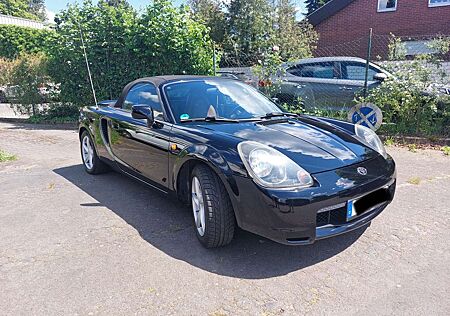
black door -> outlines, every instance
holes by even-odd
[[[126,95],[122,104],[118,104],[121,108],[116,109],[115,113],[110,118],[110,144],[111,150],[120,168],[127,172],[152,181],[153,183],[163,187],[168,187],[168,156],[170,136],[172,125],[166,121],[156,88],[152,83],[138,83],[131,88]],[[143,119],[133,119],[131,113],[131,109],[133,105],[146,105],[151,106],[154,112],[155,122],[152,127],[147,127],[147,121]]]

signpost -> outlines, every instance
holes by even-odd
[[[361,103],[351,108],[348,114],[348,119],[351,123],[362,125],[371,129],[375,131],[379,129],[382,123],[382,113],[380,108],[375,105],[371,103]]]

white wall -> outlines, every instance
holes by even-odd
[[[0,14],[0,25],[15,25],[24,27],[28,27],[36,29],[42,29],[47,28],[43,23],[36,21],[21,18],[4,15]]]

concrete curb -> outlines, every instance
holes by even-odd
[[[68,123],[60,123],[56,124],[48,123],[42,123],[38,124],[34,123],[30,123],[27,118],[0,118],[0,122],[6,123],[19,124],[21,125],[33,127],[41,129],[48,129],[69,130],[76,130],[78,126],[78,124],[74,122]]]
[[[425,137],[400,136],[392,136],[380,135],[380,138],[384,141],[387,139],[393,139],[395,143],[402,144],[414,144],[426,146],[450,146],[450,138]]]

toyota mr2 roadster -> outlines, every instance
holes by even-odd
[[[83,108],[80,113],[79,133],[82,161],[88,174],[97,174],[112,169],[123,173],[167,195],[173,195],[191,207],[195,232],[200,242],[207,248],[223,246],[231,242],[238,227],[283,244],[303,245],[348,232],[368,224],[386,208],[393,199],[396,185],[395,165],[376,133],[365,127],[334,119],[289,113],[252,87],[240,81],[227,78],[192,76],[160,76],[137,80],[127,85],[118,100],[103,101],[96,105]]]

